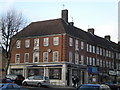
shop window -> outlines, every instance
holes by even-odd
[[[28,76],[35,75],[45,76],[44,75],[44,69],[42,68],[38,68],[40,69],[29,69],[28,72]]]
[[[56,79],[61,80],[61,76],[62,72],[61,74],[61,68],[50,68],[49,71],[49,78],[52,79]]]

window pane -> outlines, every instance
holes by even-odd
[[[20,48],[21,44],[21,41],[19,40],[17,40],[16,44],[16,48]]]
[[[48,52],[43,52],[43,61],[46,62],[48,61]]]
[[[49,38],[44,38],[43,46],[48,46],[49,44]]]
[[[49,78],[52,79],[56,79],[61,80],[61,76],[62,72],[61,74],[61,68],[50,68],[49,71]]]
[[[30,47],[30,40],[25,40],[25,47],[28,48]]]
[[[32,62],[38,62],[39,60],[39,53],[35,52],[34,54],[33,52],[33,59],[34,61]]]
[[[24,62],[28,62],[29,60],[29,53],[25,53],[24,58]]]
[[[15,61],[17,63],[21,62],[20,61],[20,54],[16,54]]]
[[[59,37],[54,37],[53,41],[53,45],[59,45]]]
[[[34,47],[39,47],[39,39],[34,39]]]
[[[53,52],[53,61],[58,61],[58,51],[54,51],[56,52]]]

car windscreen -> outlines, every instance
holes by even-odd
[[[97,86],[81,86],[81,88],[80,86],[78,90],[99,90],[99,87]]]

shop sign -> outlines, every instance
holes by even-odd
[[[94,67],[88,67],[88,73],[91,73],[98,74],[98,68]]]
[[[117,75],[117,72],[115,71],[109,71],[109,75]]]

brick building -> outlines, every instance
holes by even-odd
[[[31,75],[41,75],[48,76],[50,79],[51,84],[58,85],[66,85],[71,86],[72,84],[72,76],[78,76],[80,79],[80,83],[97,82],[118,82],[118,79],[120,75],[120,55],[119,44],[112,42],[109,35],[105,36],[105,38],[100,37],[94,34],[94,29],[89,27],[88,32],[87,32],[74,26],[74,22],[68,22],[68,10],[62,10],[61,18],[50,20],[35,22],[33,22],[18,33],[12,37],[12,43],[15,43],[15,46],[13,47],[10,65],[9,68],[8,73],[21,74],[26,77],[30,76]]]

